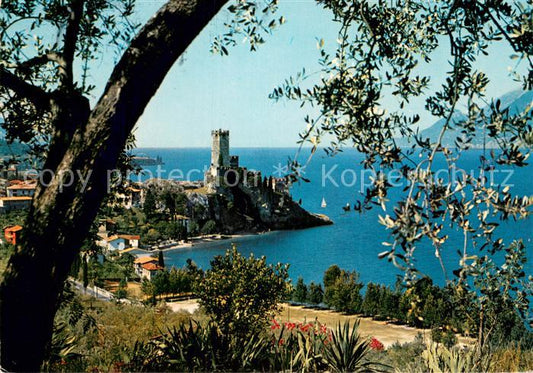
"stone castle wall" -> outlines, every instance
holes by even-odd
[[[230,167],[229,141],[229,131],[225,130],[216,130],[212,132],[212,146],[211,161],[211,165],[215,167]]]

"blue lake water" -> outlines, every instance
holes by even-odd
[[[265,255],[269,263],[290,263],[290,276],[295,281],[299,275],[307,281],[321,282],[324,271],[331,265],[336,264],[345,269],[358,271],[363,281],[393,284],[401,272],[385,260],[378,259],[377,255],[387,248],[381,244],[389,239],[387,231],[378,222],[378,215],[385,213],[378,207],[362,214],[351,211],[347,213],[341,208],[348,203],[353,205],[360,196],[362,184],[368,183],[370,174],[361,174],[362,167],[360,163],[362,156],[353,150],[349,150],[332,157],[326,157],[323,152],[317,152],[305,170],[304,176],[311,181],[293,185],[290,192],[296,201],[302,198],[302,206],[310,211],[326,214],[334,221],[334,225],[303,230],[272,232],[255,236],[242,237],[233,241],[243,254]],[[135,151],[152,157],[161,156],[165,164],[161,166],[146,167],[146,173],[142,178],[157,176],[165,178],[200,180],[210,161],[210,148],[172,149],[145,149]],[[290,157],[294,158],[297,149],[281,148],[233,148],[230,154],[239,156],[241,166],[262,171],[263,175],[279,176]],[[189,257],[202,267],[207,268],[211,259],[216,255],[223,254],[231,245],[231,241],[224,241],[214,244],[165,252],[166,265],[183,266]],[[508,177],[507,184],[511,184],[511,191],[518,194],[533,195],[533,165],[493,174],[494,180],[498,184]],[[533,251],[533,219],[526,219],[503,224],[499,231],[507,244],[514,239],[523,238],[530,258]],[[430,244],[423,244],[417,250],[417,268],[442,284],[444,276]],[[443,256],[448,273],[457,267],[459,258],[456,253],[463,245],[463,234],[450,232],[450,238],[443,250]],[[465,170],[478,172],[480,151],[473,150],[464,154],[458,166]],[[533,273],[533,264],[528,262],[526,272]],[[309,154],[304,150],[298,160],[305,160]],[[322,197],[327,201],[327,208],[321,208]],[[391,204],[388,208],[389,215],[392,208]]]

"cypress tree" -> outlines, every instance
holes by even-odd
[[[89,282],[88,279],[88,270],[87,257],[88,256],[84,255],[82,261],[82,279],[84,288],[87,288]]]
[[[306,284],[304,282],[302,277],[299,277],[297,283],[295,290],[293,294],[293,300],[300,303],[306,303],[307,301],[307,297],[308,293]]]
[[[165,266],[163,253],[160,249],[158,257],[158,262],[159,266],[163,267],[164,268]]]

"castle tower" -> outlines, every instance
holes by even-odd
[[[212,131],[212,144],[211,161],[211,165],[216,168],[221,167],[230,167],[229,141],[229,131],[220,129]]]

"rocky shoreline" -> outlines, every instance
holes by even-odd
[[[242,232],[259,233],[274,230],[286,230],[301,229],[333,224],[330,218],[324,215],[309,212],[292,200],[289,194],[275,193],[268,189],[258,188],[249,188],[243,185],[228,188],[220,188],[219,193],[204,195],[207,199],[206,210],[206,217],[216,222],[221,234],[231,234]]]

